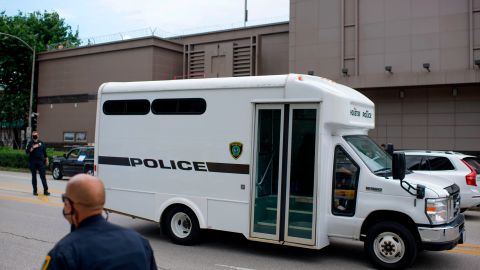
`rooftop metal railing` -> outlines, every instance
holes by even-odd
[[[100,36],[84,38],[80,38],[80,44],[74,44],[68,41],[47,45],[47,51],[53,51],[68,48],[83,47],[106,43],[121,41],[131,39],[147,37],[153,36],[165,39],[174,39],[178,40],[185,36],[208,33],[210,32],[231,30],[271,24],[277,23],[288,22],[289,20],[288,16],[282,16],[278,17],[274,17],[266,19],[250,21],[245,25],[244,21],[230,24],[214,25],[181,30],[176,33],[174,33],[157,28],[146,28],[123,32]]]

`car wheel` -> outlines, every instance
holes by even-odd
[[[197,219],[194,213],[189,208],[182,206],[176,206],[168,213],[166,221],[164,224],[167,233],[171,241],[177,244],[184,245],[191,245],[195,244],[198,240],[200,232],[199,224]]]
[[[395,222],[380,222],[371,227],[367,234],[364,245],[365,250],[370,260],[374,266],[380,269],[402,269],[410,266],[416,258],[418,251],[418,247],[414,237],[410,231],[404,226]]]
[[[62,171],[61,173],[61,169],[59,165],[54,165],[52,171],[52,175],[55,180],[61,180],[63,176]]]
[[[85,172],[87,174],[93,176],[94,174],[93,169],[92,168],[88,168]]]

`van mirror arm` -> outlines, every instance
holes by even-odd
[[[394,179],[399,179],[401,187],[410,194],[417,197],[419,199],[423,199],[425,196],[425,186],[418,184],[416,188],[409,183],[403,180],[405,177],[406,167],[405,154],[402,152],[392,152],[392,175]]]
[[[425,198],[425,186],[423,185],[417,184],[417,186],[416,188],[406,181],[402,180],[400,180],[400,184],[402,188],[410,194],[414,196],[416,196],[417,199],[421,199]]]

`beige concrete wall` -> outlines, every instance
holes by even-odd
[[[153,53],[153,71],[152,80],[171,80],[175,76],[181,75],[183,71],[183,57],[181,53],[172,53],[172,51],[167,50],[160,48],[155,47]]]
[[[475,57],[470,48],[480,41],[480,30],[470,31],[469,0],[421,0],[297,0],[291,0],[290,17],[290,71],[304,73],[312,69],[318,75],[330,78],[357,88],[394,86],[466,83],[480,82],[479,68],[473,68],[473,57],[480,58],[480,50]],[[473,27],[480,29],[480,15],[473,18]],[[342,67],[348,67],[350,77],[344,77],[341,71]],[[385,71],[385,66],[392,66],[393,75]],[[423,68],[423,63],[430,63],[430,72]],[[474,40],[470,43],[470,33]],[[474,0],[474,4],[480,1]],[[357,9],[354,3],[358,3]]]
[[[39,114],[38,119],[38,130],[41,135],[43,141],[50,143],[63,143],[63,132],[86,132],[87,136],[87,143],[93,143],[95,134],[96,101],[88,101],[90,102],[78,103],[48,104],[37,105],[37,109]]]
[[[260,36],[259,45],[259,52],[258,75],[267,75],[284,74],[288,73],[288,59],[289,41],[289,37],[288,33],[278,33],[276,34],[264,35]]]
[[[114,81],[152,80],[153,53],[152,48],[145,47],[128,50],[115,51],[86,55],[41,61],[39,61],[39,71],[38,82],[39,96],[71,95],[76,94],[96,94],[100,85],[105,82]]]
[[[480,99],[479,84],[467,85],[429,86],[422,87],[365,89],[363,93],[374,101],[376,105],[376,128],[368,134],[379,143],[394,143],[396,147],[404,149],[423,149],[469,151],[480,151]]]

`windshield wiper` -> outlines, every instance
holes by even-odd
[[[385,171],[385,172],[390,171],[391,171],[391,168],[383,168],[381,169],[375,170],[374,172],[375,174]]]

